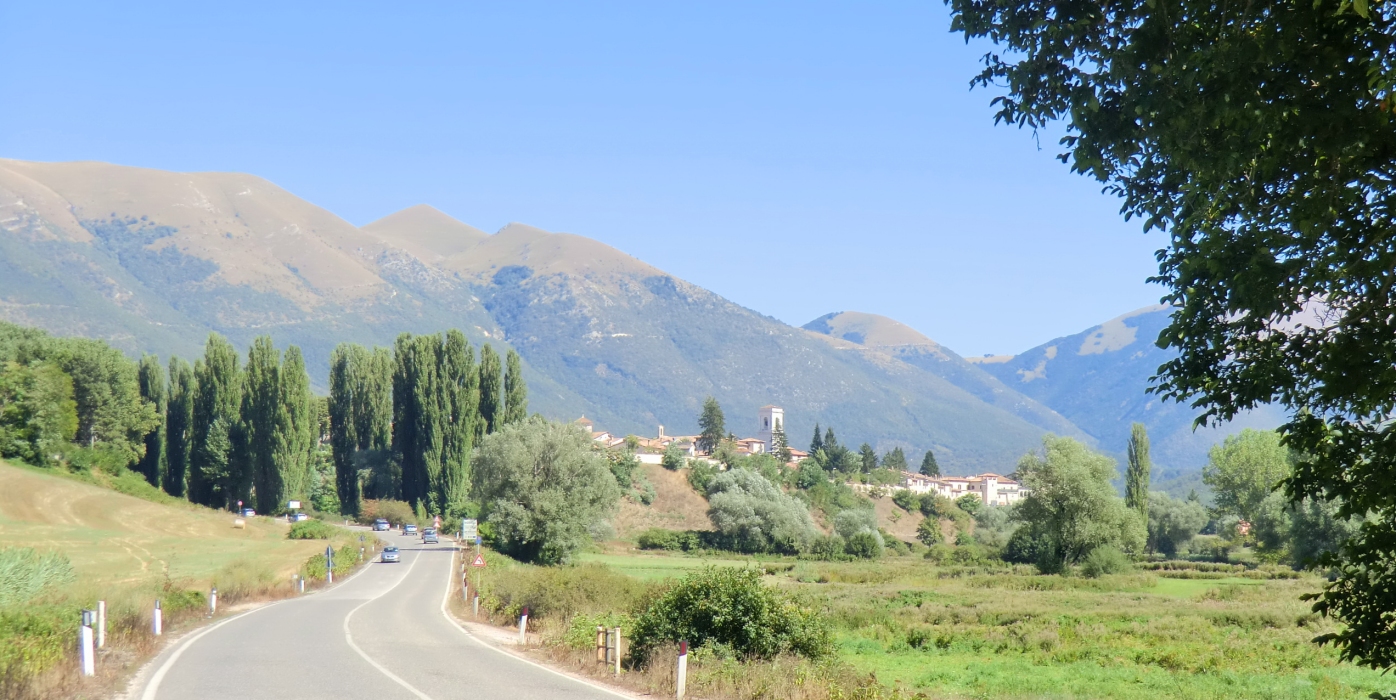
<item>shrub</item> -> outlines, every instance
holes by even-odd
[[[1133,564],[1127,556],[1117,548],[1111,545],[1105,545],[1093,549],[1083,560],[1081,568],[1082,575],[1088,578],[1099,578],[1099,576],[1123,573],[1132,570]]]
[[[329,539],[334,533],[334,527],[322,521],[312,519],[293,523],[287,534],[288,539]]]
[[[908,512],[914,512],[920,510],[921,499],[909,490],[905,489],[899,489],[893,493],[892,499],[894,504]]]
[[[641,550],[694,551],[702,548],[702,542],[698,533],[689,531],[675,531],[658,528],[651,528],[639,534],[637,538],[637,546]]]
[[[965,494],[954,501],[957,507],[972,517],[977,516],[983,509],[987,507],[976,494]]]
[[[812,658],[827,656],[834,649],[831,631],[818,612],[762,584],[757,570],[726,567],[710,567],[689,574],[649,605],[637,618],[633,637],[632,658],[642,665],[648,661],[650,653],[662,644],[687,640],[694,648],[718,646],[729,649],[741,659],[768,659],[780,654],[789,653]]]
[[[661,464],[664,468],[673,471],[677,471],[683,467],[687,461],[685,453],[672,442],[664,451]]]
[[[787,495],[758,473],[740,469],[722,473],[714,478],[708,487],[709,515],[719,532],[731,541],[736,549],[747,552],[775,551],[790,554],[796,554],[808,551],[817,531],[806,507],[799,501]]]
[[[700,493],[706,494],[709,486],[718,473],[714,465],[706,460],[690,460],[687,478],[691,486]]]
[[[911,553],[911,549],[909,544],[897,538],[892,536],[884,531],[880,533],[886,548],[891,551],[896,555],[901,556],[907,555]]]
[[[811,546],[810,555],[814,558],[827,561],[841,559],[845,554],[845,543],[844,538],[836,534],[825,536],[821,535],[815,538]]]
[[[52,551],[41,553],[31,548],[0,548],[0,606],[24,602],[36,596],[46,588],[75,580],[73,569],[67,557],[61,553]]]
[[[939,519],[932,517],[927,517],[917,526],[917,539],[923,544],[930,547],[940,544],[944,541],[944,535],[941,529]]]
[[[367,499],[362,502],[358,519],[358,523],[368,525],[378,518],[383,518],[395,525],[414,521],[416,516],[409,504],[401,501],[386,499],[375,500]]]
[[[604,458],[593,451],[591,437],[574,425],[548,422],[536,416],[520,422],[511,423],[484,438],[474,456],[471,490],[482,503],[486,519],[493,527],[495,545],[502,551],[521,560],[547,564],[563,563],[590,540],[592,527],[612,514],[622,493]]]
[[[884,552],[884,542],[879,533],[864,530],[856,533],[845,540],[845,551],[851,556],[859,558],[872,559],[881,557]]]
[[[529,608],[531,618],[564,620],[571,616],[583,614],[606,614],[613,610],[631,608],[650,591],[650,585],[615,571],[601,564],[550,567],[506,565],[485,571],[482,587],[482,603],[485,608],[507,619],[515,620],[524,606]]]

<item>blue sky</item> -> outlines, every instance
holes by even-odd
[[[892,316],[966,355],[1018,352],[1158,300],[1160,289],[1145,283],[1164,238],[1121,219],[1116,201],[1056,160],[1056,136],[992,125],[991,90],[967,88],[987,47],[948,33],[949,11],[940,2],[642,3],[26,3],[0,3],[0,96],[0,157],[36,160],[96,160],[173,170],[254,172],[360,225],[412,204],[427,203],[488,232],[514,221],[593,237],[746,306],[797,326],[828,311],[859,310]]]

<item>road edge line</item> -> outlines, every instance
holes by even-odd
[[[441,610],[443,617],[459,631],[472,641],[488,649],[530,665],[555,675],[613,696],[630,700],[635,700],[640,696],[636,694],[627,694],[563,672],[488,643],[477,637],[466,629],[449,614],[448,604],[451,593],[451,585],[454,579],[455,554],[453,553],[451,565],[448,572],[446,589],[442,601]]]

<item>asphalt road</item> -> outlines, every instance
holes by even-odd
[[[134,700],[209,700],[257,698],[413,700],[575,698],[615,698],[620,696],[514,657],[473,637],[444,616],[443,605],[454,560],[450,544],[422,546],[416,537],[387,537],[403,551],[401,564],[371,563],[366,570],[330,589],[257,609],[194,633],[158,656],[130,698]]]

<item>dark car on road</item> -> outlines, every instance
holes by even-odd
[[[373,522],[373,531],[386,531],[390,530],[390,523],[386,519],[378,518]]]
[[[257,514],[254,509],[249,507],[245,507],[239,511],[239,515],[244,518],[249,517],[253,517]]]
[[[399,551],[397,547],[390,546],[383,549],[380,555],[380,561],[383,563],[400,563],[400,558]]]
[[[435,529],[428,528],[423,530],[422,535],[422,540],[423,544],[439,544],[438,534]]]

